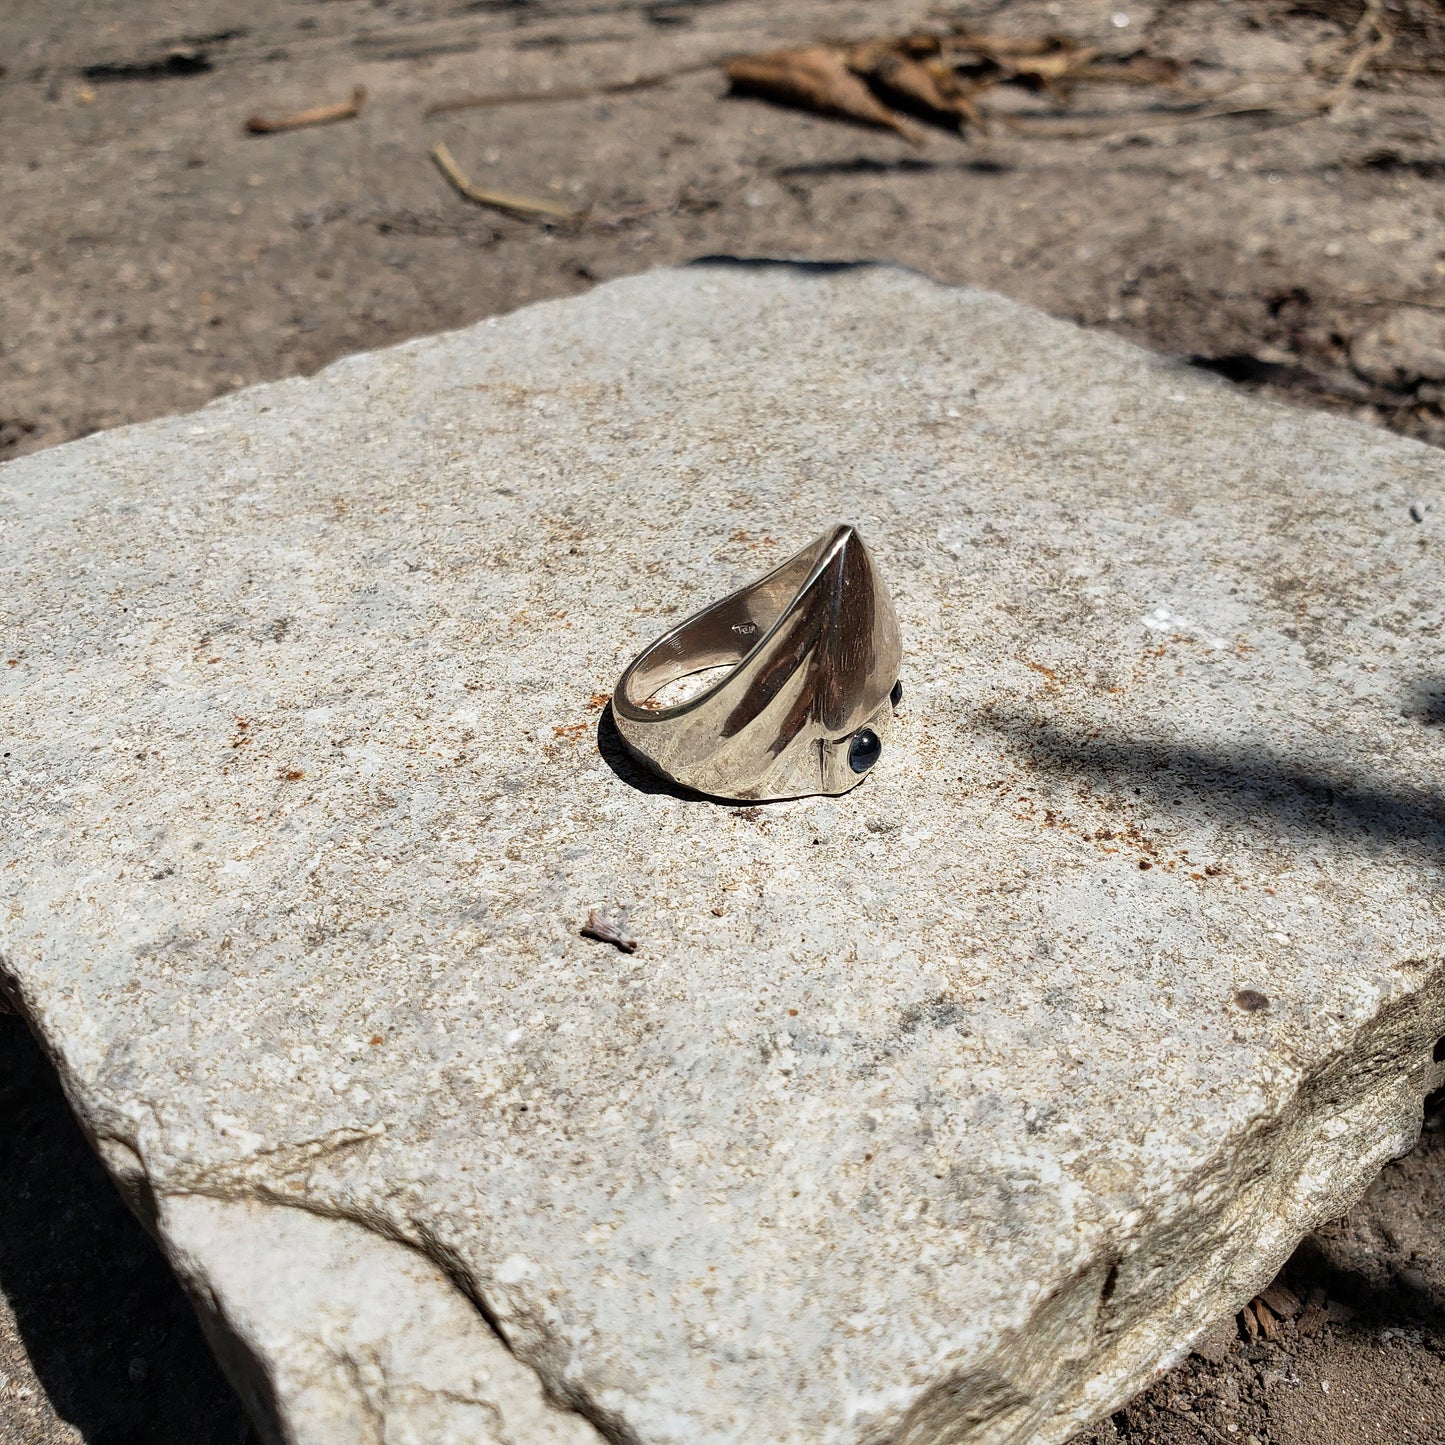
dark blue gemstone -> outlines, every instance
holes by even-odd
[[[849,765],[855,773],[863,773],[873,766],[881,755],[882,745],[880,738],[870,729],[866,728],[859,731],[852,740],[849,750]]]

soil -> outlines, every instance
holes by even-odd
[[[14,0],[0,11],[0,460],[113,425],[189,408],[235,387],[313,369],[338,356],[587,288],[601,279],[710,254],[887,260],[1003,292],[1084,324],[1109,329],[1297,405],[1332,408],[1445,445],[1445,11],[1436,0],[1071,0],[963,5],[954,12],[978,29],[1020,37],[1067,32],[1113,56],[1178,60],[1172,85],[1000,86],[979,98],[993,120],[987,134],[930,132],[927,144],[726,93],[719,58],[822,39],[856,39],[941,23],[924,0]],[[51,1071],[16,1019],[0,1021],[0,1314],[0,1437],[9,1442],[247,1441],[251,1436],[159,1254],[125,1213],[76,1129]],[[1416,1152],[1391,1166],[1352,1214],[1308,1239],[1287,1268],[1263,1338],[1230,1321],[1188,1362],[1079,1442],[1445,1443],[1445,1121],[1434,1111]],[[582,211],[581,224],[540,224],[468,203],[429,158],[440,139],[474,184]],[[367,95],[357,118],[280,133],[249,135],[243,122],[346,100],[358,84]],[[425,114],[458,95],[549,97]]]

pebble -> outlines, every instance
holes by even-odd
[[[1398,390],[1412,390],[1420,384],[1445,381],[1445,314],[1410,307],[1398,309],[1354,337],[1350,347],[1351,366],[1362,378],[1380,386]]]

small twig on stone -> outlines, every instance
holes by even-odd
[[[252,134],[269,134],[349,119],[358,115],[366,97],[365,88],[359,85],[354,87],[350,101],[317,106],[285,116],[270,118],[254,114],[245,123],[245,130]]]
[[[623,911],[618,925],[613,924],[603,916],[599,909],[593,908],[589,913],[587,921],[580,930],[582,936],[612,944],[622,951],[630,954],[636,952],[639,946],[637,940],[624,932],[621,925],[625,923],[626,911]]]
[[[432,147],[431,155],[436,164],[460,195],[476,204],[492,208],[521,219],[550,221],[576,225],[585,219],[586,212],[578,212],[541,200],[484,190],[473,185],[461,170],[445,143],[439,141]]]

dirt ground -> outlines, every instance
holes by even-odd
[[[238,386],[313,369],[339,355],[584,289],[609,277],[716,253],[899,261],[945,280],[982,285],[1201,364],[1294,404],[1333,408],[1445,445],[1445,7],[1436,0],[1088,0],[935,6],[898,0],[7,0],[0,16],[0,461],[102,428],[191,407]],[[16,1019],[0,1020],[0,1440],[26,1442],[248,1441],[250,1432],[156,1251],[122,1209],[70,1120],[52,1074]],[[1445,1443],[1445,1116],[1434,1107],[1418,1150],[1389,1168],[1355,1211],[1304,1242],[1264,1315],[1227,1322],[1200,1354],[1079,1441],[1280,1445]],[[978,96],[989,130],[929,131],[926,143],[727,94],[720,58],[787,45],[947,28],[949,18],[1014,38],[1066,33],[1095,46],[1111,80],[1001,85]],[[474,184],[586,214],[579,224],[540,224],[466,202],[428,156],[442,140]],[[346,99],[361,84],[367,97],[356,119],[279,133],[248,135],[243,123]],[[425,113],[466,95],[508,102]]]

